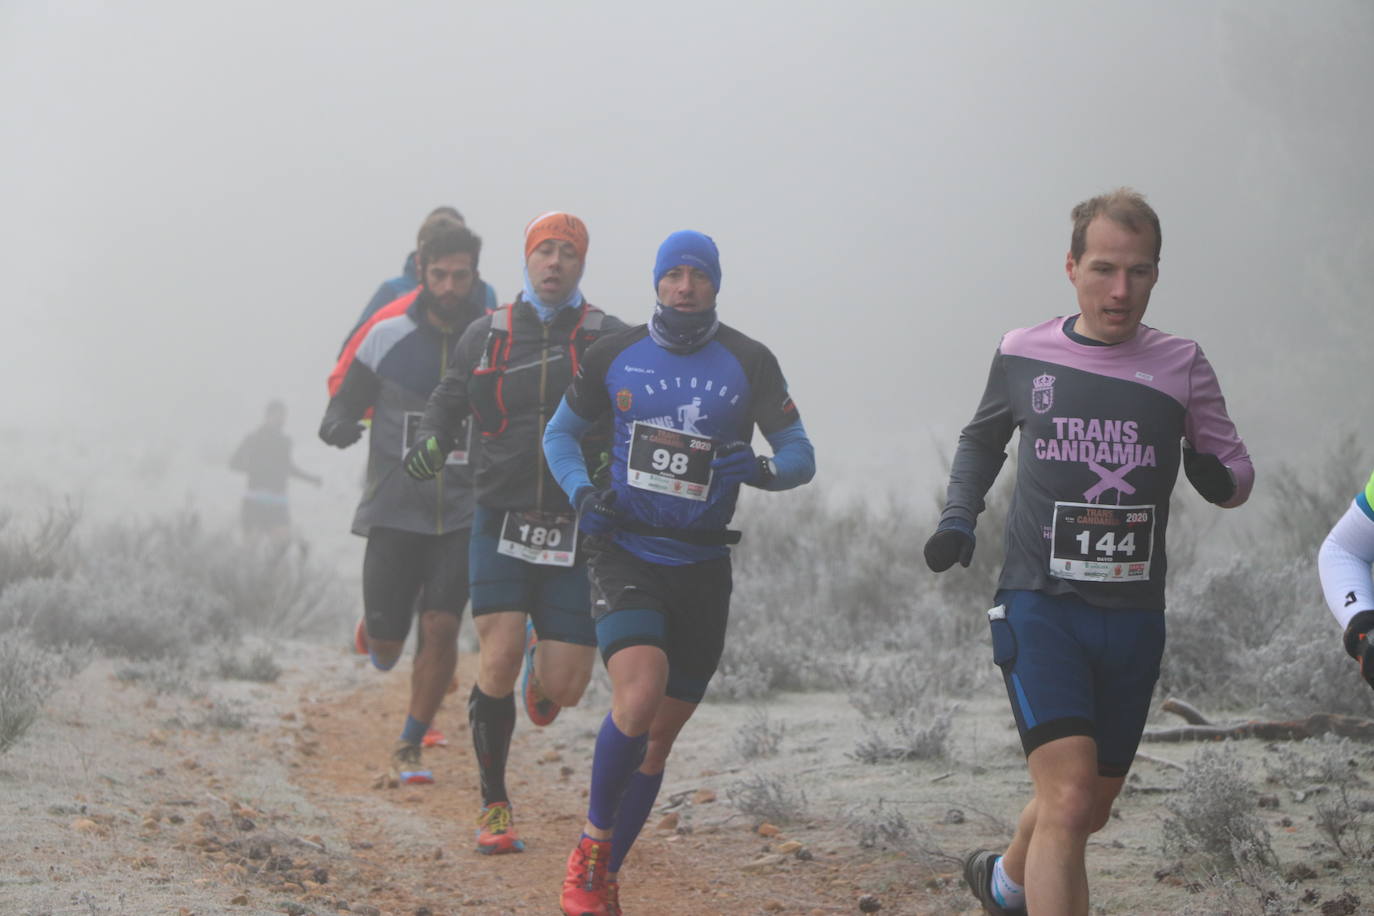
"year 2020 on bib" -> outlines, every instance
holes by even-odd
[[[574,564],[576,541],[577,523],[575,515],[533,511],[511,511],[506,512],[497,546],[498,553],[538,565],[570,567]]]
[[[1149,579],[1155,509],[1154,505],[1120,506],[1064,502],[1055,502],[1051,542],[1050,574],[1061,579],[1097,581],[1144,581]]]
[[[708,498],[712,472],[711,467],[714,445],[711,439],[636,421],[632,426],[627,475],[628,485],[640,489],[703,502]]]

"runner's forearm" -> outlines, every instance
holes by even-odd
[[[992,486],[1006,458],[1005,448],[1015,428],[1015,422],[1006,390],[1005,376],[1001,366],[1002,355],[1000,350],[994,358],[984,395],[972,420],[962,431],[952,461],[946,503],[940,520],[959,519],[973,525],[985,507],[984,497]]]
[[[544,455],[550,471],[555,479],[571,500],[579,489],[592,485],[580,447],[581,436],[593,425],[573,411],[565,397],[546,427],[543,439]]]
[[[1318,562],[1322,588],[1329,608],[1343,629],[1359,611],[1374,609],[1374,586],[1371,582],[1371,566],[1374,562],[1374,516],[1369,515],[1357,499],[1332,529],[1320,548]]]
[[[814,448],[800,420],[765,437],[774,451],[772,458],[774,469],[774,478],[763,488],[772,491],[787,490],[809,482],[814,476],[816,470]]]

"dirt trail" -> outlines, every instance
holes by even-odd
[[[437,785],[374,789],[400,727],[408,691],[408,663],[383,676],[340,646],[273,644],[284,674],[272,685],[220,680],[169,688],[117,676],[123,663],[96,660],[53,697],[28,735],[0,758],[0,915],[5,916],[333,916],[495,916],[556,913],[565,861],[585,813],[591,747],[608,702],[603,684],[545,730],[518,721],[508,783],[526,853],[486,858],[472,849],[479,793],[465,719],[474,658],[461,659],[460,690],[449,697],[438,721],[451,744],[425,753]],[[745,761],[732,741],[750,721],[750,706],[707,701],[679,739],[658,805],[623,869],[623,904],[631,916],[827,916],[860,913],[860,898],[872,894],[881,916],[976,916],[979,910],[957,876],[961,851],[1004,841],[1028,787],[1023,758],[996,682],[962,703],[946,758],[874,766],[857,761],[852,750],[871,728],[841,694],[778,694],[766,706],[786,735],[780,755]],[[1253,913],[1259,889],[1237,885],[1205,889],[1159,853],[1160,824],[1189,749],[1165,745],[1137,766],[1108,826],[1089,843],[1095,913]],[[1369,912],[1362,872],[1344,865],[1317,832],[1315,803],[1278,790],[1261,810],[1280,860],[1314,912]],[[795,822],[767,837],[732,802],[732,793],[757,781],[806,793]],[[1258,783],[1271,745],[1240,740],[1226,745]]]
[[[362,914],[369,916],[498,916],[505,914],[556,914],[566,857],[581,828],[594,735],[608,702],[604,689],[542,730],[522,718],[515,731],[509,785],[525,853],[486,858],[472,848],[480,802],[464,708],[475,658],[464,656],[459,667],[463,689],[449,697],[437,723],[449,735],[450,746],[425,752],[437,784],[389,789],[373,787],[394,743],[408,693],[408,664],[384,676],[339,648],[277,643],[284,674],[276,684],[219,681],[170,690],[116,676],[123,664],[97,660],[55,696],[29,734],[0,760],[0,914],[7,916],[234,916]],[[878,893],[883,914],[973,913],[947,874],[929,891],[908,856],[857,847],[851,830],[824,816],[766,836],[728,802],[729,788],[746,774],[729,742],[744,709],[707,703],[679,742],[658,804],[622,872],[624,907],[632,916],[857,913],[862,894]],[[816,763],[836,720],[831,711],[813,711],[810,700],[795,706],[815,731],[794,720],[799,747],[770,764],[853,793],[861,784]],[[660,826],[667,814],[676,815],[676,828]]]
[[[406,693],[406,676],[398,672],[343,695],[324,695],[303,705],[302,760],[312,777],[304,786],[309,797],[347,837],[356,865],[346,881],[356,887],[351,894],[390,914],[434,913],[559,913],[557,897],[568,853],[582,826],[593,736],[591,707],[568,715],[581,720],[540,730],[521,717],[513,741],[509,782],[518,831],[528,848],[521,854],[490,857],[477,854],[472,845],[474,820],[481,803],[466,722],[465,700],[475,660],[466,656],[459,667],[463,689],[449,697],[437,723],[449,738],[449,746],[426,751],[425,762],[435,773],[436,785],[380,789],[371,788],[393,744]],[[714,805],[711,815],[694,816],[691,832],[659,829],[665,814],[654,812],[622,873],[625,912],[644,916],[760,913],[821,914],[858,912],[859,889],[845,879],[837,856],[830,861],[777,853],[787,836],[763,837],[718,801],[696,805],[693,815]],[[885,913],[919,913],[914,900],[900,901],[890,884]]]

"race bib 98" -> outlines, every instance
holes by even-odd
[[[675,430],[662,428],[637,421],[632,426],[627,472],[627,479],[630,486],[640,489],[698,501],[705,501],[708,497],[712,474],[713,440]]]
[[[1062,502],[1055,502],[1051,542],[1050,574],[1058,578],[1085,581],[1144,581],[1149,579],[1155,509],[1153,505],[1123,506]]]

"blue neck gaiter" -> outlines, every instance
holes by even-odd
[[[575,287],[567,299],[560,303],[550,304],[543,301],[533,289],[527,268],[523,273],[523,292],[524,298],[535,310],[542,322],[546,323],[550,322],[556,313],[563,308],[573,308],[580,307],[583,303],[584,299],[579,287]]]
[[[689,353],[703,347],[712,340],[720,326],[716,307],[700,312],[683,312],[658,303],[649,325],[650,337],[660,346],[674,353]]]

